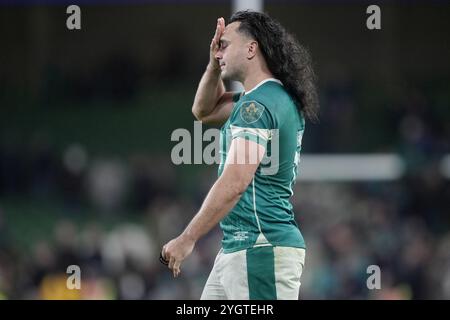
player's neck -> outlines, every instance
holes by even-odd
[[[273,74],[269,72],[260,72],[258,73],[251,73],[243,82],[243,84],[245,92],[248,92],[255,88],[255,87],[263,81],[272,78],[274,78]]]

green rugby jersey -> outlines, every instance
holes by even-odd
[[[267,245],[305,248],[305,243],[302,235],[295,221],[293,209],[290,198],[293,194],[293,185],[296,180],[298,166],[300,159],[301,143],[305,125],[304,117],[298,111],[291,97],[284,88],[280,81],[275,79],[267,79],[248,92],[235,94],[233,98],[234,105],[230,117],[221,129],[221,161],[218,172],[221,176],[232,139],[240,137],[254,141],[266,147],[266,155],[262,162],[259,166],[252,181],[235,206],[220,223],[224,236],[222,243],[224,252],[228,253],[252,247],[256,245]]]

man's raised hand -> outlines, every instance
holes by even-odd
[[[225,29],[225,21],[223,17],[217,19],[216,31],[210,45],[210,61],[209,63],[211,67],[215,70],[220,70],[220,67],[219,62],[215,57],[216,54],[220,47],[220,39]]]

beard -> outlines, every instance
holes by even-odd
[[[241,70],[238,68],[231,68],[230,66],[226,65],[225,64],[225,68],[221,71],[221,79],[224,81],[237,81],[242,82],[243,77],[242,76],[242,70]]]

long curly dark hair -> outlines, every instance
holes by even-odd
[[[263,13],[246,10],[234,13],[231,17],[229,23],[236,22],[240,22],[238,31],[243,33],[257,41],[267,64],[269,69],[275,77],[281,81],[286,89],[293,98],[299,111],[304,113],[305,117],[314,122],[318,120],[319,101],[316,86],[316,77],[312,65],[311,57],[307,49],[300,44],[279,22]]]

